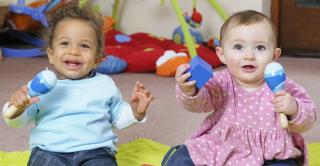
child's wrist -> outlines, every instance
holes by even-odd
[[[294,107],[290,110],[293,110],[289,112],[288,115],[290,116],[294,116],[295,115],[296,116],[297,115],[299,110],[298,111],[299,106],[298,108],[298,103],[295,99],[294,102]]]
[[[136,120],[137,119],[139,121],[143,120],[146,115],[146,113],[138,113],[134,112],[134,116]]]
[[[296,110],[293,114],[289,115],[289,119],[291,120],[296,118],[298,115],[298,110]]]
[[[198,93],[197,92],[196,88],[193,88],[192,91],[186,92],[183,93],[187,96],[194,96]]]

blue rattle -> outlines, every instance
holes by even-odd
[[[32,97],[42,95],[48,92],[54,88],[56,84],[57,80],[57,78],[54,72],[50,70],[46,69],[38,73],[28,84],[29,93],[27,97],[30,99]],[[5,113],[4,111],[4,117],[8,118],[12,118],[17,110],[17,107],[13,105],[12,106],[11,105]]]
[[[273,93],[275,93],[283,89],[284,89],[286,77],[285,71],[283,67],[278,63],[276,62],[272,62],[267,65],[264,72],[264,78],[267,84]],[[282,128],[287,128],[288,126],[288,121],[287,117],[284,113],[280,113],[280,124]]]

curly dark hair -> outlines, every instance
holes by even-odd
[[[63,5],[63,6],[59,8],[50,15],[49,16],[49,26],[46,34],[45,35],[46,41],[47,39],[47,44],[46,48],[51,48],[52,46],[52,42],[55,34],[55,30],[58,24],[63,20],[70,18],[74,19],[78,19],[89,23],[96,33],[98,46],[97,47],[97,59],[101,59],[104,55],[103,50],[104,45],[103,24],[102,16],[97,12],[93,11],[90,5],[86,5],[80,8],[79,4],[80,3],[76,0]]]

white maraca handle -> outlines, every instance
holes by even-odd
[[[266,82],[269,87],[272,91],[274,93],[278,91],[283,89],[285,84],[286,77],[284,68],[278,63],[276,62],[272,62],[267,65],[265,69],[264,76]],[[287,116],[283,113],[279,113],[280,125],[283,128],[287,128],[288,126],[288,121]]]
[[[280,122],[280,126],[283,128],[287,128],[288,126],[288,121],[287,116],[283,113],[279,113]]]
[[[29,93],[27,96],[29,100],[31,97],[38,96],[44,94],[48,92],[55,87],[57,80],[55,73],[50,70],[43,70],[34,77],[28,84]],[[18,109],[16,106],[12,105],[3,113],[3,115],[4,117],[10,119],[14,118],[14,115],[17,113]]]
[[[16,113],[18,109],[15,105],[11,105],[4,113],[3,111],[3,115],[5,118],[12,119],[14,118],[14,116]]]

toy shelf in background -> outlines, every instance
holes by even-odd
[[[29,4],[30,5],[25,5],[25,0],[18,0],[17,4],[10,4],[8,12],[8,22],[9,24],[1,34],[2,35],[6,35],[11,38],[19,40],[25,43],[33,45],[33,48],[17,48],[9,47],[5,45],[0,46],[1,50],[1,54],[4,56],[13,57],[35,57],[47,55],[42,49],[45,43],[42,39],[37,37],[39,35],[35,35],[30,31],[34,31],[42,26],[46,28],[48,27],[47,14],[53,10],[61,5],[63,1],[57,0],[45,1],[47,0],[39,0]],[[1,29],[3,26],[0,27]]]

